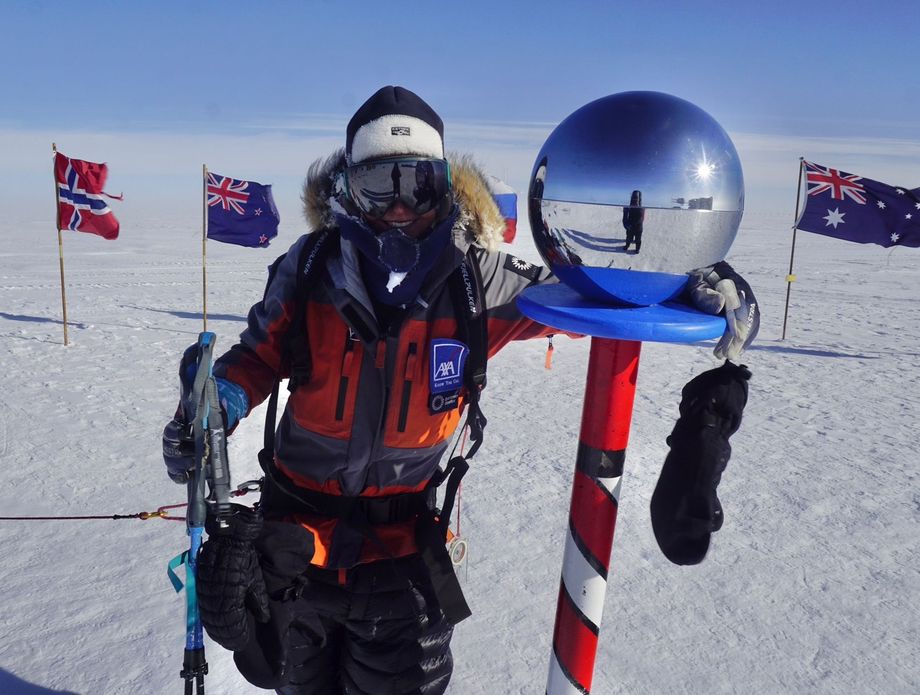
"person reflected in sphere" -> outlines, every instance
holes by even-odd
[[[400,190],[400,186],[401,174],[399,170],[399,166],[398,162],[394,162],[392,167],[391,176],[393,188],[393,196],[398,197]]]
[[[645,211],[642,205],[642,195],[640,190],[633,190],[629,206],[623,208],[623,216],[622,223],[626,232],[626,243],[623,250],[628,252],[630,244],[635,244],[635,251],[638,255],[641,247]]]
[[[542,243],[550,255],[548,259],[551,263],[566,261],[565,255],[561,251],[559,243],[551,231],[542,210],[542,204],[548,161],[548,157],[543,157],[537,166],[528,194],[528,210],[532,231],[538,238],[538,243]]]
[[[437,196],[434,184],[434,172],[432,163],[428,161],[419,161],[415,168],[415,172],[416,186],[413,192],[415,198],[418,203],[427,202],[436,203]]]

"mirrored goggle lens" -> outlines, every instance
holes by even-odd
[[[445,160],[426,160],[413,159],[382,161],[356,165],[346,169],[346,178],[349,196],[363,213],[376,217],[381,216],[398,200],[417,214],[423,214],[435,208],[450,190],[449,166]]]

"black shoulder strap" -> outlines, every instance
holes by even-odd
[[[468,394],[468,412],[466,424],[470,427],[471,448],[465,458],[471,458],[482,444],[483,430],[487,421],[482,412],[479,403],[480,392],[485,388],[487,379],[488,339],[487,319],[483,285],[477,252],[475,248],[471,246],[464,260],[449,280],[449,288],[457,316],[460,339],[471,348],[464,371],[464,381]]]
[[[305,312],[310,287],[321,267],[321,262],[330,246],[329,240],[336,234],[333,230],[323,229],[309,235],[298,256],[295,286],[294,310],[290,327],[282,340],[280,361],[274,386],[268,402],[263,439],[263,449],[259,454],[259,459],[264,470],[273,459],[275,427],[277,415],[278,392],[282,373],[288,368],[290,374],[288,388],[291,392],[308,380],[312,369],[312,360],[310,355],[306,329]],[[270,276],[284,258],[282,255],[270,268]]]
[[[332,230],[325,229],[312,234],[301,250],[298,260],[295,290],[295,302],[291,325],[283,340],[281,365],[289,367],[290,375],[287,389],[292,393],[302,384],[309,381],[312,369],[312,359],[310,354],[305,314],[310,287],[313,283],[329,245],[327,241],[337,233]]]

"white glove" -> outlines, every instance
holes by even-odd
[[[758,334],[760,319],[760,313],[756,299],[748,283],[724,260],[712,266],[691,272],[687,288],[690,300],[694,307],[704,312],[712,314],[724,314],[728,327],[713,351],[715,355],[719,359],[737,360]]]

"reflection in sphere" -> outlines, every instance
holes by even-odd
[[[743,175],[738,155],[728,135],[710,115],[683,99],[656,92],[626,92],[598,99],[573,112],[549,135],[535,162],[528,194],[528,208],[533,235],[543,259],[562,280],[591,299],[641,305],[657,303],[676,296],[685,285],[688,272],[723,260],[733,241],[743,213]]]

